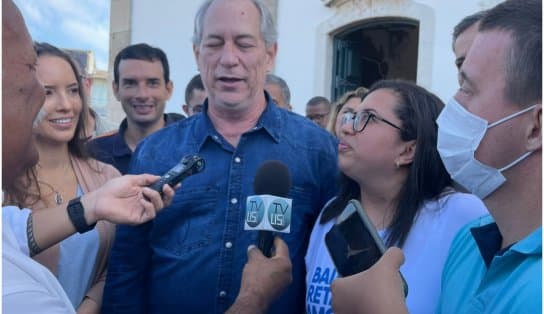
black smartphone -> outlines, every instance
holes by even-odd
[[[359,202],[356,200],[350,200],[345,208],[337,218],[335,223],[329,232],[325,235],[325,244],[338,272],[342,276],[350,276],[368,269],[380,259],[386,249],[381,238]],[[405,297],[409,291],[407,285],[401,274],[404,287]]]
[[[163,196],[162,188],[165,183],[173,187],[187,177],[194,174],[201,172],[205,166],[205,162],[203,158],[197,155],[190,155],[186,156],[177,164],[165,174],[156,182],[149,187],[157,191]]]

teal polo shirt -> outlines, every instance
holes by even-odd
[[[542,313],[542,292],[541,288],[542,268],[542,227],[537,228],[525,238],[502,250],[500,249],[502,237],[497,226],[492,217],[488,215],[468,224],[457,235],[452,244],[442,275],[442,292],[436,313]]]

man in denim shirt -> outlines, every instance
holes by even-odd
[[[289,168],[294,182],[288,195],[293,201],[291,232],[282,236],[288,246],[293,268],[293,282],[269,309],[269,313],[300,313],[304,311],[304,257],[311,228],[324,203],[334,195],[337,170],[335,138],[305,118],[277,107],[264,91],[265,75],[272,68],[277,49],[274,25],[269,10],[258,0],[213,0],[205,2],[197,12],[194,37],[194,52],[208,96],[203,113],[169,126],[150,136],[139,145],[131,162],[130,173],[142,173],[163,174],[188,154],[197,154],[205,159],[206,167],[203,172],[187,178],[169,207],[151,223],[138,227],[118,227],[110,261],[104,299],[104,312],[203,313],[224,313],[233,302],[240,288],[241,273],[247,258],[247,246],[256,242],[257,232],[244,231],[245,203],[247,196],[254,194],[253,181],[257,170],[266,160],[280,160]]]

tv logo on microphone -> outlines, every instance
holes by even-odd
[[[280,197],[272,195],[254,195],[252,196],[248,196],[246,203],[246,214],[244,230],[266,230],[286,233],[290,233],[292,199]]]

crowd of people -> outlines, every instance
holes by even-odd
[[[284,78],[271,74],[278,49],[277,34],[271,12],[261,0],[204,0],[194,17],[193,50],[199,71],[185,87],[184,115],[163,112],[174,90],[166,53],[145,43],[128,45],[114,59],[113,91],[127,116],[116,130],[97,135],[84,78],[78,65],[66,51],[47,43],[32,42],[18,9],[11,0],[2,2],[3,28],[2,54],[3,310],[7,313],[305,313],[444,313],[489,312],[532,313],[541,311],[542,119],[542,6],[540,0],[507,0],[490,9],[466,17],[453,29],[453,48],[459,83],[457,94],[445,103],[431,92],[413,82],[389,78],[347,92],[334,102],[319,95],[308,100],[305,117],[292,112],[291,92]],[[254,193],[253,182],[259,166],[272,159],[285,163],[293,179],[288,195],[293,204],[290,232],[275,237],[272,257],[267,257],[256,247],[257,233],[244,230],[246,199]],[[341,277],[324,241],[352,199],[359,202],[388,250],[374,266],[357,274]],[[188,155],[200,155],[206,162],[206,169],[173,188],[165,184],[161,194],[147,187]],[[401,281],[405,280],[409,293],[405,296]]]

